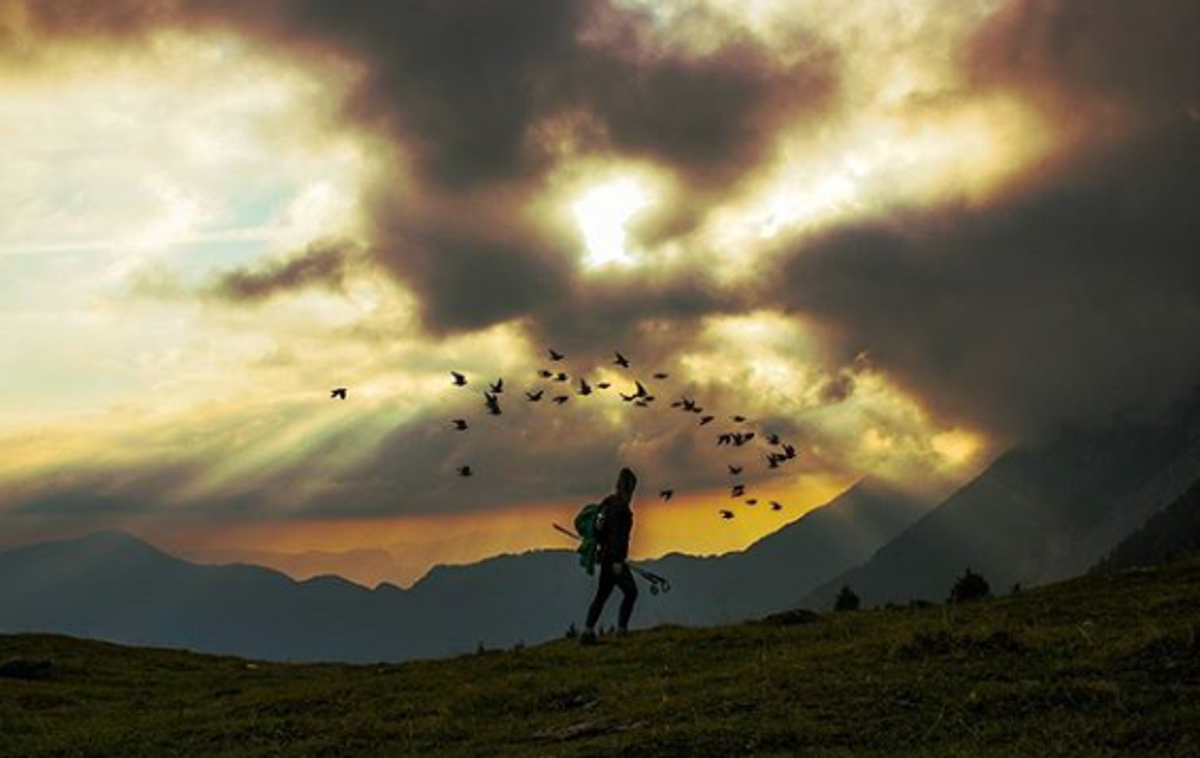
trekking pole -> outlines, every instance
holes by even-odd
[[[650,585],[650,591],[652,595],[657,595],[660,591],[667,594],[671,589],[671,583],[667,578],[642,568],[626,561],[626,563],[632,571],[647,581]],[[567,536],[577,541],[582,541],[581,537],[573,531],[556,523],[553,524],[554,529]]]

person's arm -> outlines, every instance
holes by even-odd
[[[629,509],[621,509],[619,518],[614,518],[611,550],[609,556],[615,571],[619,572],[627,560],[632,527],[632,514]]]

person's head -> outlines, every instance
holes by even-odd
[[[637,485],[637,478],[633,471],[627,467],[621,469],[617,479],[616,488],[617,493],[627,499],[631,497]]]

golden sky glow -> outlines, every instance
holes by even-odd
[[[701,60],[737,44],[756,46],[771,65],[784,67],[824,55],[839,62],[837,89],[807,111],[771,113],[772,130],[736,178],[717,180],[641,148],[565,108],[530,126],[521,150],[539,153],[538,171],[469,190],[423,178],[414,167],[430,147],[416,139],[388,144],[370,118],[349,118],[370,67],[348,54],[299,55],[251,32],[171,29],[125,51],[78,41],[78,52],[3,72],[0,87],[0,372],[0,509],[21,539],[113,527],[137,530],[181,551],[385,549],[396,562],[391,576],[345,570],[362,581],[411,582],[436,562],[464,562],[507,551],[562,545],[548,528],[607,487],[607,469],[585,482],[556,480],[620,461],[644,470],[635,554],[739,550],[867,476],[938,494],[977,471],[995,450],[986,432],[936,414],[869,355],[837,355],[826,341],[834,327],[751,299],[797,242],[828,230],[915,209],[987,205],[1059,146],[1051,118],[1019,91],[971,91],[957,52],[1002,2],[873,2],[620,0],[616,12],[638,12],[643,36],[627,58]],[[453,436],[447,419],[479,412],[477,398],[453,394],[447,372],[465,371],[475,384],[506,376],[512,397],[535,381],[556,318],[520,312],[442,330],[428,328],[430,292],[485,302],[500,288],[534,287],[532,275],[480,281],[472,292],[442,294],[444,255],[412,255],[429,227],[458,229],[456,214],[488,218],[510,247],[536,249],[535,265],[566,273],[575,295],[600,312],[624,287],[647,286],[641,305],[678,296],[684,316],[649,311],[623,332],[596,330],[572,372],[624,382],[609,362],[616,348],[669,373],[659,405],[685,394],[798,434],[804,462],[756,487],[759,498],[786,501],[785,515],[748,509],[729,525],[713,518],[726,499],[723,455],[666,416],[632,415],[622,406],[569,402],[560,421],[540,422],[527,407],[511,410],[512,438],[482,418],[470,435]],[[322,244],[342,250],[336,280],[301,280],[242,301],[220,297],[213,283],[234,271],[284,270],[302,251]],[[39,517],[19,509],[25,502],[55,501],[74,487],[97,496]],[[474,456],[484,484],[459,484],[451,475],[456,462]],[[599,25],[580,38],[599,47],[615,44]],[[713,292],[725,299],[709,311],[688,304]],[[653,496],[668,484],[680,491],[669,506]],[[326,399],[333,386],[351,387],[345,404]]]

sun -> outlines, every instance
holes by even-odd
[[[597,268],[608,265],[628,265],[634,261],[628,246],[627,225],[638,213],[650,205],[652,200],[647,189],[632,178],[620,178],[588,189],[571,206],[572,213],[582,235],[586,253],[583,265],[589,268]]]

